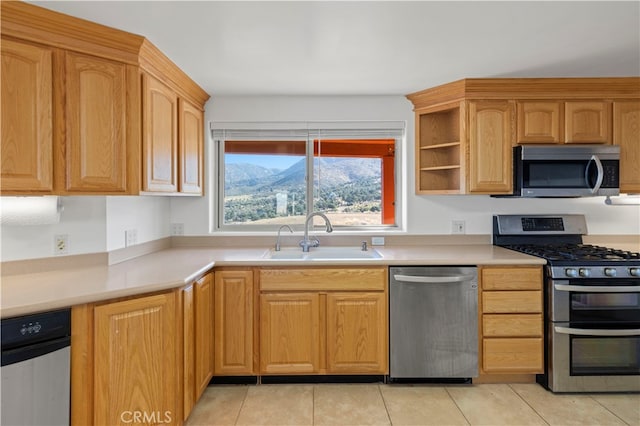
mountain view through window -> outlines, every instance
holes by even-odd
[[[225,179],[224,220],[225,224],[289,224],[304,223],[307,211],[306,157],[295,156],[226,154],[225,163]],[[381,225],[381,160],[373,158],[314,157],[313,168],[313,210],[326,213],[334,226]]]
[[[260,141],[242,141],[225,140],[221,160],[224,171],[224,182],[222,202],[223,226],[303,224],[309,211],[325,213],[336,227],[349,227],[394,225],[394,167],[395,139],[379,140],[333,140],[308,142],[303,140]],[[313,157],[307,156],[307,150],[313,148]],[[311,184],[307,182],[308,176],[313,176]]]

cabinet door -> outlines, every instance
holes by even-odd
[[[564,125],[563,114],[563,106],[561,102],[555,101],[517,101],[517,138],[516,142],[519,144],[546,143],[563,143],[563,134],[562,129]]]
[[[469,105],[469,166],[468,187],[470,193],[501,194],[507,194],[512,192],[512,147],[514,139],[513,125],[515,108],[513,102],[507,101],[471,101]]]
[[[253,284],[252,271],[248,270],[232,271],[215,271],[214,300],[214,311],[215,315],[214,328],[214,375],[247,375],[254,374],[253,361]]]
[[[214,357],[213,353],[214,325],[213,288],[213,274],[211,273],[206,275],[194,284],[195,332],[195,371],[194,375],[195,379],[195,400],[198,400],[208,385],[213,375],[213,363]]]
[[[616,101],[613,105],[613,144],[620,146],[620,191],[624,193],[640,193],[640,101]]]
[[[145,74],[143,78],[143,89],[144,93],[143,106],[143,191],[173,192],[177,191],[177,178],[178,100],[175,92],[155,78]]]
[[[574,102],[565,102],[565,143],[596,143],[603,144],[611,143],[611,103],[604,101],[576,101]]]
[[[124,422],[123,413],[139,412],[157,415],[156,419],[166,423],[179,423],[176,390],[180,388],[180,369],[177,364],[177,351],[181,349],[177,340],[176,302],[176,294],[173,292],[139,298],[97,306],[94,312],[95,371],[94,414],[93,424],[120,424]]]
[[[189,415],[197,400],[195,393],[196,389],[195,370],[195,352],[196,348],[195,331],[194,285],[190,285],[182,290],[181,294],[182,298],[183,322],[183,363],[184,367],[183,374],[183,410],[185,420]]]
[[[179,191],[183,193],[202,194],[203,190],[204,139],[203,132],[203,112],[187,101],[180,99],[179,103],[180,131],[179,146],[180,168],[180,176]]]
[[[52,99],[53,94],[52,79],[52,49],[2,38],[1,49],[1,92],[0,96],[1,106],[1,171],[0,182],[2,193],[50,193],[53,189],[53,166]]]
[[[388,335],[386,301],[385,293],[333,293],[327,294],[327,373],[354,373],[387,374],[388,370],[387,354],[388,350],[387,339]]]
[[[68,191],[126,192],[127,151],[126,64],[71,52],[66,52],[65,57],[65,73],[66,95],[65,112],[66,134],[65,144],[66,168],[64,188]]]
[[[312,374],[320,372],[320,355],[323,347],[321,340],[320,295],[316,293],[292,293],[288,294],[261,294],[260,299],[260,374],[293,374],[300,373]]]

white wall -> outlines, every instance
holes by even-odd
[[[61,197],[62,204],[64,209],[61,214],[59,223],[50,225],[13,226],[3,225],[0,230],[1,234],[1,260],[5,261],[49,257],[54,255],[54,235],[64,234],[68,235],[68,255],[88,253],[104,252],[106,244],[105,224],[106,220],[105,197],[87,196],[89,197]]]
[[[508,199],[485,196],[415,196],[414,191],[414,122],[411,102],[402,96],[290,97],[275,97],[214,97],[207,103],[205,122],[222,121],[297,121],[332,120],[407,120],[407,145],[404,149],[403,178],[406,185],[406,232],[410,234],[449,234],[451,230],[451,220],[465,220],[467,234],[491,234],[491,215],[497,213],[585,213],[590,234],[640,234],[640,206],[606,206],[602,197],[574,199]],[[212,176],[213,164],[208,161],[206,175],[208,179],[205,197],[198,199],[184,199],[176,198],[171,200],[171,222],[185,223],[185,235],[205,235],[211,230],[208,212],[212,203]],[[206,140],[206,153],[212,148],[211,141]],[[209,137],[208,131],[204,134]]]
[[[0,230],[1,234],[1,261],[8,261],[49,257],[54,255],[54,236],[60,234],[68,235],[68,255],[105,252],[125,247],[125,230],[133,229],[137,230],[137,240],[138,244],[170,236],[170,197],[154,196],[141,196],[137,197],[127,196],[70,196],[61,198],[64,208],[61,214],[59,223],[50,225],[24,226],[13,226],[3,225]]]
[[[141,196],[137,197],[119,196],[106,197],[106,250],[110,251],[125,247],[125,230],[136,230],[138,244],[170,236],[170,211],[171,205],[168,197],[162,196]]]

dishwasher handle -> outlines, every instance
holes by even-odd
[[[442,283],[457,282],[462,282],[471,281],[476,277],[473,275],[463,275],[441,276],[420,276],[397,274],[392,275],[396,281],[401,282],[419,283],[432,284]]]

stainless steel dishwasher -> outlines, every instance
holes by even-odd
[[[457,267],[390,267],[390,380],[401,379],[468,379],[478,376],[478,310],[477,267]]]
[[[0,424],[16,426],[21,425],[45,425],[49,426],[70,424],[70,309],[41,313],[1,320],[1,372]]]

